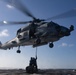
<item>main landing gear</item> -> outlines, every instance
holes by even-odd
[[[49,43],[49,47],[52,48],[54,47],[54,44],[53,43]]]
[[[18,48],[17,53],[21,53],[20,46],[18,46]]]

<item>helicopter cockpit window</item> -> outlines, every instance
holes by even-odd
[[[24,36],[30,35],[29,34],[29,32],[27,30],[25,33],[24,31]]]
[[[17,33],[18,35],[21,31],[21,27],[18,31],[17,29]]]

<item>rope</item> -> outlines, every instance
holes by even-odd
[[[37,58],[37,46],[36,48],[36,60]]]

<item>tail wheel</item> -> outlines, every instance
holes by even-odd
[[[49,47],[52,48],[54,47],[54,44],[53,43],[49,43]]]

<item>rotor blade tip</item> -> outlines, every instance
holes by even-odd
[[[4,24],[7,24],[7,21],[3,21]]]
[[[9,8],[13,8],[13,6],[8,4],[6,6]]]

